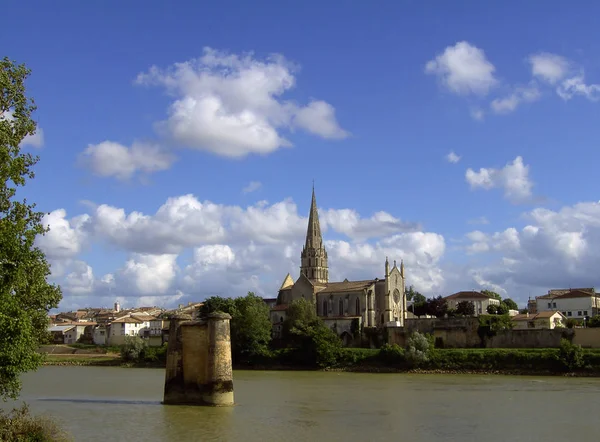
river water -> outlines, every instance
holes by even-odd
[[[575,440],[581,442],[600,440],[596,414],[600,407],[600,379],[584,378],[463,375],[370,374],[323,372],[283,372],[235,371],[234,378],[236,406],[228,408],[161,406],[165,370],[106,367],[66,367],[48,366],[24,375],[21,399],[29,403],[33,412],[52,415],[70,431],[77,441],[262,441],[271,440],[294,441],[391,441],[414,442],[461,441],[493,442],[542,441],[546,442]]]

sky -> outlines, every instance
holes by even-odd
[[[38,132],[23,142],[23,150],[40,155],[35,177],[20,194],[37,204],[50,231],[36,242],[51,262],[51,280],[63,288],[60,310],[110,306],[118,299],[124,307],[154,305],[169,307],[214,296],[241,296],[250,291],[273,298],[287,273],[297,278],[314,181],[332,280],[383,278],[385,257],[406,264],[406,282],[427,296],[448,295],[457,291],[491,289],[522,304],[552,288],[599,286],[600,255],[600,196],[598,192],[600,89],[600,40],[596,20],[600,4],[549,3],[542,9],[536,2],[420,1],[345,2],[219,1],[38,2],[9,0],[3,4],[4,21],[0,33],[4,54],[33,70],[26,89],[37,105]]]

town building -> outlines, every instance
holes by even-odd
[[[487,309],[489,305],[493,305],[500,306],[500,300],[483,293],[475,291],[460,291],[444,298],[447,302],[449,309],[456,309],[458,303],[466,301],[473,302],[474,308],[474,316],[478,316],[483,314],[487,314]]]
[[[536,297],[536,312],[559,311],[568,319],[582,319],[595,316],[600,313],[600,294],[596,293],[594,288],[575,288],[571,289],[555,289],[551,290],[545,295]]]
[[[403,326],[406,312],[405,275],[403,261],[398,267],[395,260],[392,267],[386,256],[384,266],[384,277],[365,280],[353,281],[347,279],[337,282],[329,282],[328,254],[322,239],[314,186],[305,241],[301,254],[301,264],[299,277],[294,281],[290,274],[286,275],[278,293],[275,304],[271,309],[271,320],[274,325],[274,334],[277,335],[286,316],[286,309],[294,300],[303,299],[312,301],[315,305],[317,315],[340,336],[346,341],[351,340],[357,328],[368,327]]]
[[[560,311],[545,311],[540,313],[532,314],[528,313],[515,315],[511,319],[513,322],[513,330],[539,329],[553,329],[556,327],[563,327],[565,324],[566,318]]]

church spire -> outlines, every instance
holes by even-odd
[[[328,274],[327,253],[324,246],[321,232],[314,186],[313,181],[312,198],[309,216],[305,245],[301,254],[301,272],[313,283],[328,283]]]
[[[310,247],[319,248],[322,246],[322,238],[319,219],[315,193],[314,187],[314,183],[313,181],[312,197],[306,238],[305,248],[312,248]]]

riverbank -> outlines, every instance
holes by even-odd
[[[370,349],[350,348],[342,349],[336,363],[328,367],[320,367],[304,363],[298,357],[294,357],[289,350],[274,351],[245,364],[234,364],[235,370],[296,371],[327,371],[369,373],[455,374],[504,375],[567,376],[600,377],[600,350],[580,349],[573,353],[566,353],[560,349],[432,349],[426,359],[416,364],[407,360],[402,349],[390,347],[382,349]],[[165,368],[165,362],[162,358],[154,361],[143,360],[136,362],[124,362],[118,354],[110,354],[48,354],[44,364],[60,366],[102,366],[148,368]]]

